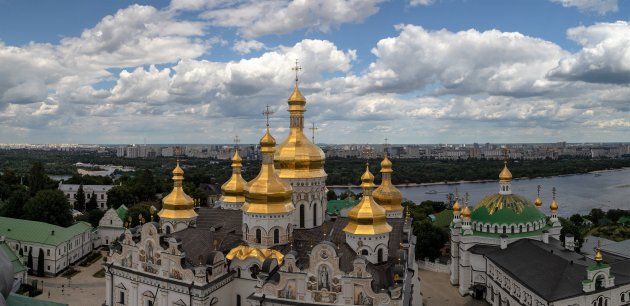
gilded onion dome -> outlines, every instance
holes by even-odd
[[[315,178],[327,176],[324,170],[325,155],[321,149],[310,141],[304,134],[304,116],[306,100],[299,90],[296,82],[294,90],[288,99],[290,118],[290,129],[289,134],[285,141],[277,147],[274,158],[277,169],[281,178]]]
[[[245,185],[244,193],[245,197],[245,202],[241,209],[245,212],[250,213],[271,214],[292,212],[294,210],[294,206],[292,202],[292,189],[290,185],[278,176],[274,167],[273,158],[274,152],[275,140],[271,135],[268,127],[260,142],[263,162],[259,174],[252,180]]]
[[[468,205],[466,205],[462,211],[462,213],[461,214],[463,219],[469,219],[471,216],[471,211]]]
[[[554,196],[550,205],[550,209],[553,213],[553,211],[557,211],[558,209],[558,205],[557,201]]]
[[[537,208],[541,208],[542,204],[543,204],[541,199],[539,195],[535,198],[534,204]]]
[[[248,258],[256,258],[258,261],[263,262],[267,259],[276,259],[278,262],[278,264],[282,264],[284,257],[282,253],[276,250],[270,249],[260,249],[255,247],[244,245],[240,245],[230,250],[230,252],[226,255],[226,259],[231,260],[237,259],[241,260],[245,260]]]
[[[392,168],[392,162],[388,158],[386,154],[381,164],[382,181],[379,187],[374,191],[372,195],[375,201],[384,208],[387,212],[394,211],[403,211],[402,202],[402,193],[393,185],[391,180]]]
[[[386,213],[385,209],[376,203],[372,195],[372,192],[375,186],[373,182],[374,176],[370,173],[368,165],[366,163],[366,170],[361,178],[362,182],[361,186],[363,190],[363,196],[357,205],[356,205],[349,211],[348,216],[349,220],[348,224],[343,230],[348,233],[362,235],[374,235],[392,232],[392,227],[386,222]]]
[[[512,179],[513,178],[511,173],[507,166],[507,161],[504,161],[504,166],[502,170],[499,175],[499,180],[502,181],[511,181]]]
[[[230,179],[221,186],[222,194],[222,201],[230,203],[242,203],[245,201],[244,190],[247,183],[243,178],[241,174],[242,160],[238,153],[238,150],[236,150],[232,158],[232,175]]]
[[[453,205],[453,211],[456,212],[460,212],[461,210],[461,208],[459,202],[459,198],[456,198],[455,203]]]
[[[170,194],[163,198],[162,203],[163,201],[162,209],[158,214],[160,218],[173,219],[188,219],[197,217],[197,214],[194,210],[194,200],[184,192],[182,186],[182,182],[184,178],[184,170],[179,166],[179,162],[178,160],[175,168],[172,172],[173,176],[174,186]]]
[[[600,250],[600,240],[598,240],[597,248],[596,250],[596,254],[594,258],[594,259],[598,265],[599,264],[603,261],[603,257]]]

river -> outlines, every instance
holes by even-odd
[[[548,214],[552,195],[552,188],[556,186],[557,192],[556,196],[559,206],[559,215],[566,217],[576,213],[583,214],[588,214],[592,208],[600,208],[604,210],[615,208],[630,210],[630,168],[616,170],[598,171],[591,173],[527,179],[517,179],[512,182],[512,190],[516,193],[534,200],[537,192],[537,185],[541,185],[541,198],[543,202],[543,211]],[[403,193],[403,197],[417,203],[427,200],[445,201],[448,193],[454,193],[457,188],[461,198],[468,191],[471,205],[475,203],[485,196],[499,192],[499,186],[497,181],[491,182],[476,182],[441,184],[431,184],[416,186],[398,186],[399,190]],[[333,188],[339,194],[348,188]],[[350,189],[355,193],[362,191],[357,186]]]

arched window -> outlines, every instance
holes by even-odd
[[[507,232],[507,227],[504,225],[502,229],[502,232],[505,233]]]
[[[167,225],[166,228],[166,234],[170,234],[171,232],[171,227]]]
[[[368,255],[368,251],[365,249],[361,251],[362,256],[363,255],[367,255],[366,256]]]
[[[279,229],[276,228],[274,231],[274,244],[278,244],[279,242]]]
[[[313,227],[316,227],[317,225],[317,203],[315,203],[313,209]]]
[[[377,262],[379,263],[383,262],[383,249],[381,248],[380,247],[377,253]]]
[[[237,294],[236,299],[236,306],[241,306],[241,296]]]
[[[490,225],[486,225],[486,232],[490,232]]]
[[[299,222],[300,228],[304,228],[305,227],[304,218],[305,220],[304,204],[300,205],[299,218],[300,218]]]
[[[261,242],[261,231],[260,229],[256,229],[256,243],[260,244]]]

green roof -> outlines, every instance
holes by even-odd
[[[471,215],[472,222],[480,222],[494,224],[517,224],[522,223],[535,222],[546,219],[546,215],[541,212],[536,206],[527,199],[519,195],[513,194],[507,195],[495,194],[486,197],[479,202]]]
[[[2,251],[7,257],[11,262],[13,267],[13,274],[27,270],[27,268],[20,261],[18,257],[15,253],[13,249],[4,242],[0,242],[0,251]]]
[[[440,227],[448,227],[451,223],[454,217],[453,214],[453,210],[447,210],[449,209],[440,212],[440,213],[434,214],[432,215],[436,217],[433,221],[434,225]]]
[[[510,238],[518,238],[527,237],[538,236],[542,235],[545,230],[549,231],[548,230],[552,227],[546,226],[542,228],[534,231],[518,233],[513,233],[505,234]],[[477,230],[473,231],[474,236],[488,237],[495,238],[499,237],[504,234],[502,233],[495,233],[476,231]]]
[[[11,293],[7,300],[7,306],[68,306],[68,304],[59,303],[50,301],[42,300],[37,299],[17,294]]]
[[[45,244],[46,245],[57,246],[67,241],[73,237],[86,231],[90,231],[92,228],[90,224],[86,222],[78,222],[67,228],[62,227],[42,222],[4,217],[0,217],[0,236],[4,236],[8,239]],[[54,236],[52,233],[54,230]]]
[[[120,220],[124,221],[126,217],[127,211],[128,210],[126,206],[123,204],[117,209],[116,210],[117,215],[119,216]]]
[[[332,215],[334,214],[338,214],[342,209],[355,206],[358,202],[358,200],[351,197],[347,197],[346,199],[340,200],[332,200],[328,201],[327,208],[327,213]]]

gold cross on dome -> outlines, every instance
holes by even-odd
[[[298,80],[298,72],[303,68],[299,66],[298,58],[297,60],[296,58],[295,62],[295,66],[291,68],[294,72],[295,70],[295,80],[297,86]]]
[[[537,193],[539,197],[540,195],[541,185],[537,185]]]
[[[315,143],[315,131],[319,129],[315,126],[315,122],[312,122],[312,126],[313,127],[309,128],[312,132],[312,142]]]
[[[238,149],[238,146],[240,142],[240,139],[238,135],[236,135],[233,140],[234,144],[235,144],[235,148]]]
[[[502,150],[503,152],[504,160],[506,163],[508,159],[508,155],[509,151],[507,147],[508,146],[504,146]]]
[[[556,197],[556,187],[553,187],[552,190],[552,194],[554,200]]]
[[[269,127],[269,118],[274,112],[270,110],[270,106],[268,105],[266,105],[266,109],[261,113],[265,116],[266,116],[266,126]]]

